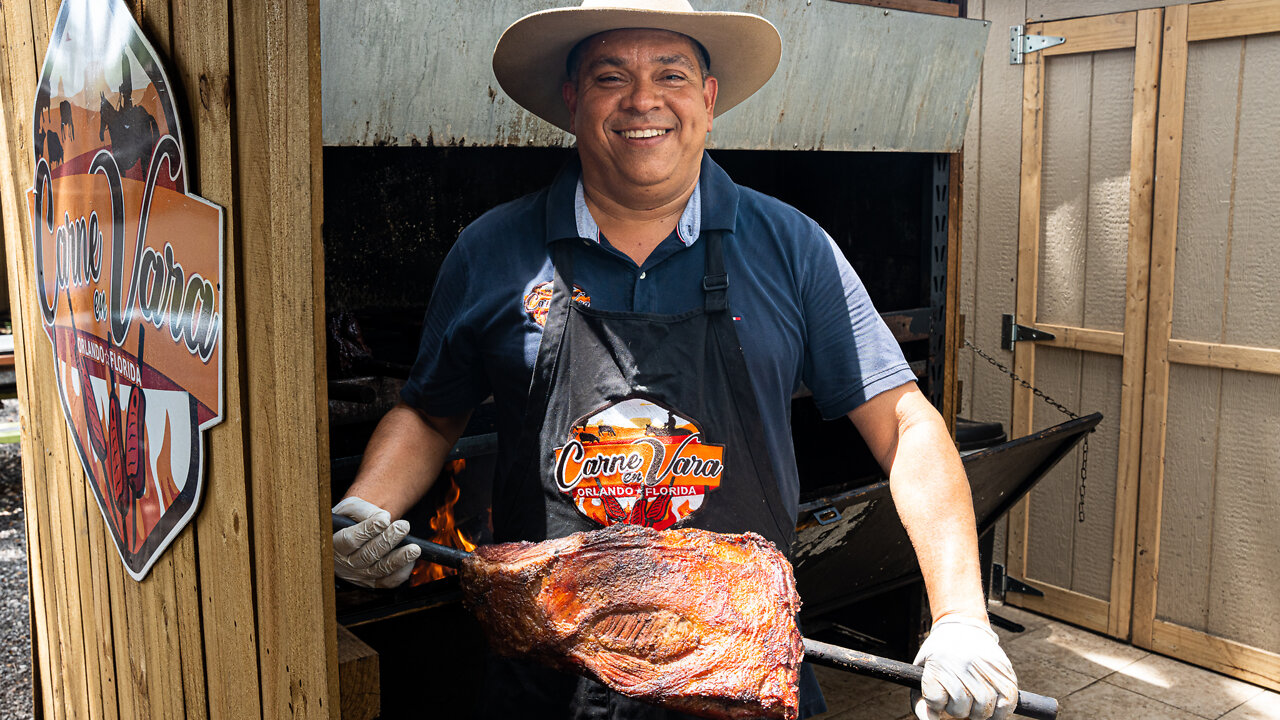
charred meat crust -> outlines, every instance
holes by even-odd
[[[608,528],[543,542],[481,546],[466,562],[460,573],[466,602],[479,619],[493,648],[501,654],[526,657],[594,678],[618,692],[687,713],[713,718],[797,717],[797,676],[804,649],[794,618],[800,607],[790,564],[772,544],[757,534],[727,535],[692,529],[660,531],[621,523]]]

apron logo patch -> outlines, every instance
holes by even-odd
[[[702,508],[708,492],[718,488],[724,471],[723,446],[703,444],[701,430],[694,421],[677,415],[674,411],[647,399],[631,398],[586,415],[573,424],[565,444],[555,449],[554,478],[558,489],[568,497],[582,514],[604,527],[621,522],[666,530]]]
[[[532,319],[540,326],[545,326],[546,319],[549,311],[554,283],[550,281],[546,281],[535,286],[523,299],[523,307],[526,313]],[[590,306],[591,299],[582,288],[575,284],[573,288],[573,301],[583,306]]]

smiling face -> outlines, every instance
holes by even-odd
[[[584,182],[591,189],[605,193],[619,202],[667,200],[691,187],[696,180],[707,133],[711,130],[717,86],[715,77],[704,76],[697,59],[699,51],[688,37],[663,30],[627,29],[597,34],[583,44],[577,77],[564,85],[563,94],[571,115],[571,131],[576,135]]]

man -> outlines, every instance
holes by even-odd
[[[789,430],[789,399],[803,382],[827,417],[849,416],[889,475],[895,504],[917,551],[935,624],[916,661],[925,665],[924,697],[914,704],[918,717],[1004,718],[1016,700],[1016,679],[987,622],[979,575],[972,503],[963,469],[942,419],[915,386],[913,375],[839,249],[814,222],[781,202],[735,185],[702,150],[717,115],[762,87],[777,66],[781,43],[774,26],[753,14],[696,12],[681,0],[587,0],[582,7],[535,12],[509,27],[495,49],[494,70],[504,90],[526,109],[576,135],[578,155],[548,189],[493,209],[465,230],[443,266],[428,311],[418,360],[398,406],[379,424],[349,495],[333,508],[360,523],[334,535],[337,574],[365,585],[389,587],[406,579],[418,549],[393,549],[409,528],[399,517],[429,488],[475,405],[492,394],[498,415],[501,457],[494,488],[493,522],[496,541],[539,540],[619,522],[759,533],[786,551],[793,538],[799,490]],[[488,681],[507,689],[486,708],[489,716],[664,717],[661,711],[611,694],[593,682],[495,660]],[[660,484],[642,466],[607,469],[607,450],[620,436],[686,460]],[[824,709],[808,669],[802,676],[802,715]]]

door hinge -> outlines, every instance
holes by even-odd
[[[1007,574],[1005,566],[999,563],[992,563],[990,585],[998,599],[1003,602],[1006,593],[1014,593],[1040,597],[1044,596],[1043,592],[1020,579]]]
[[[1023,64],[1023,55],[1067,42],[1065,37],[1053,36],[1029,35],[1024,34],[1024,25],[1017,25],[1010,28],[1010,64]]]
[[[1001,340],[1001,347],[1006,350],[1012,351],[1016,342],[1023,341],[1052,340],[1057,337],[1051,333],[1015,323],[1013,315],[1005,313],[1002,317]]]

